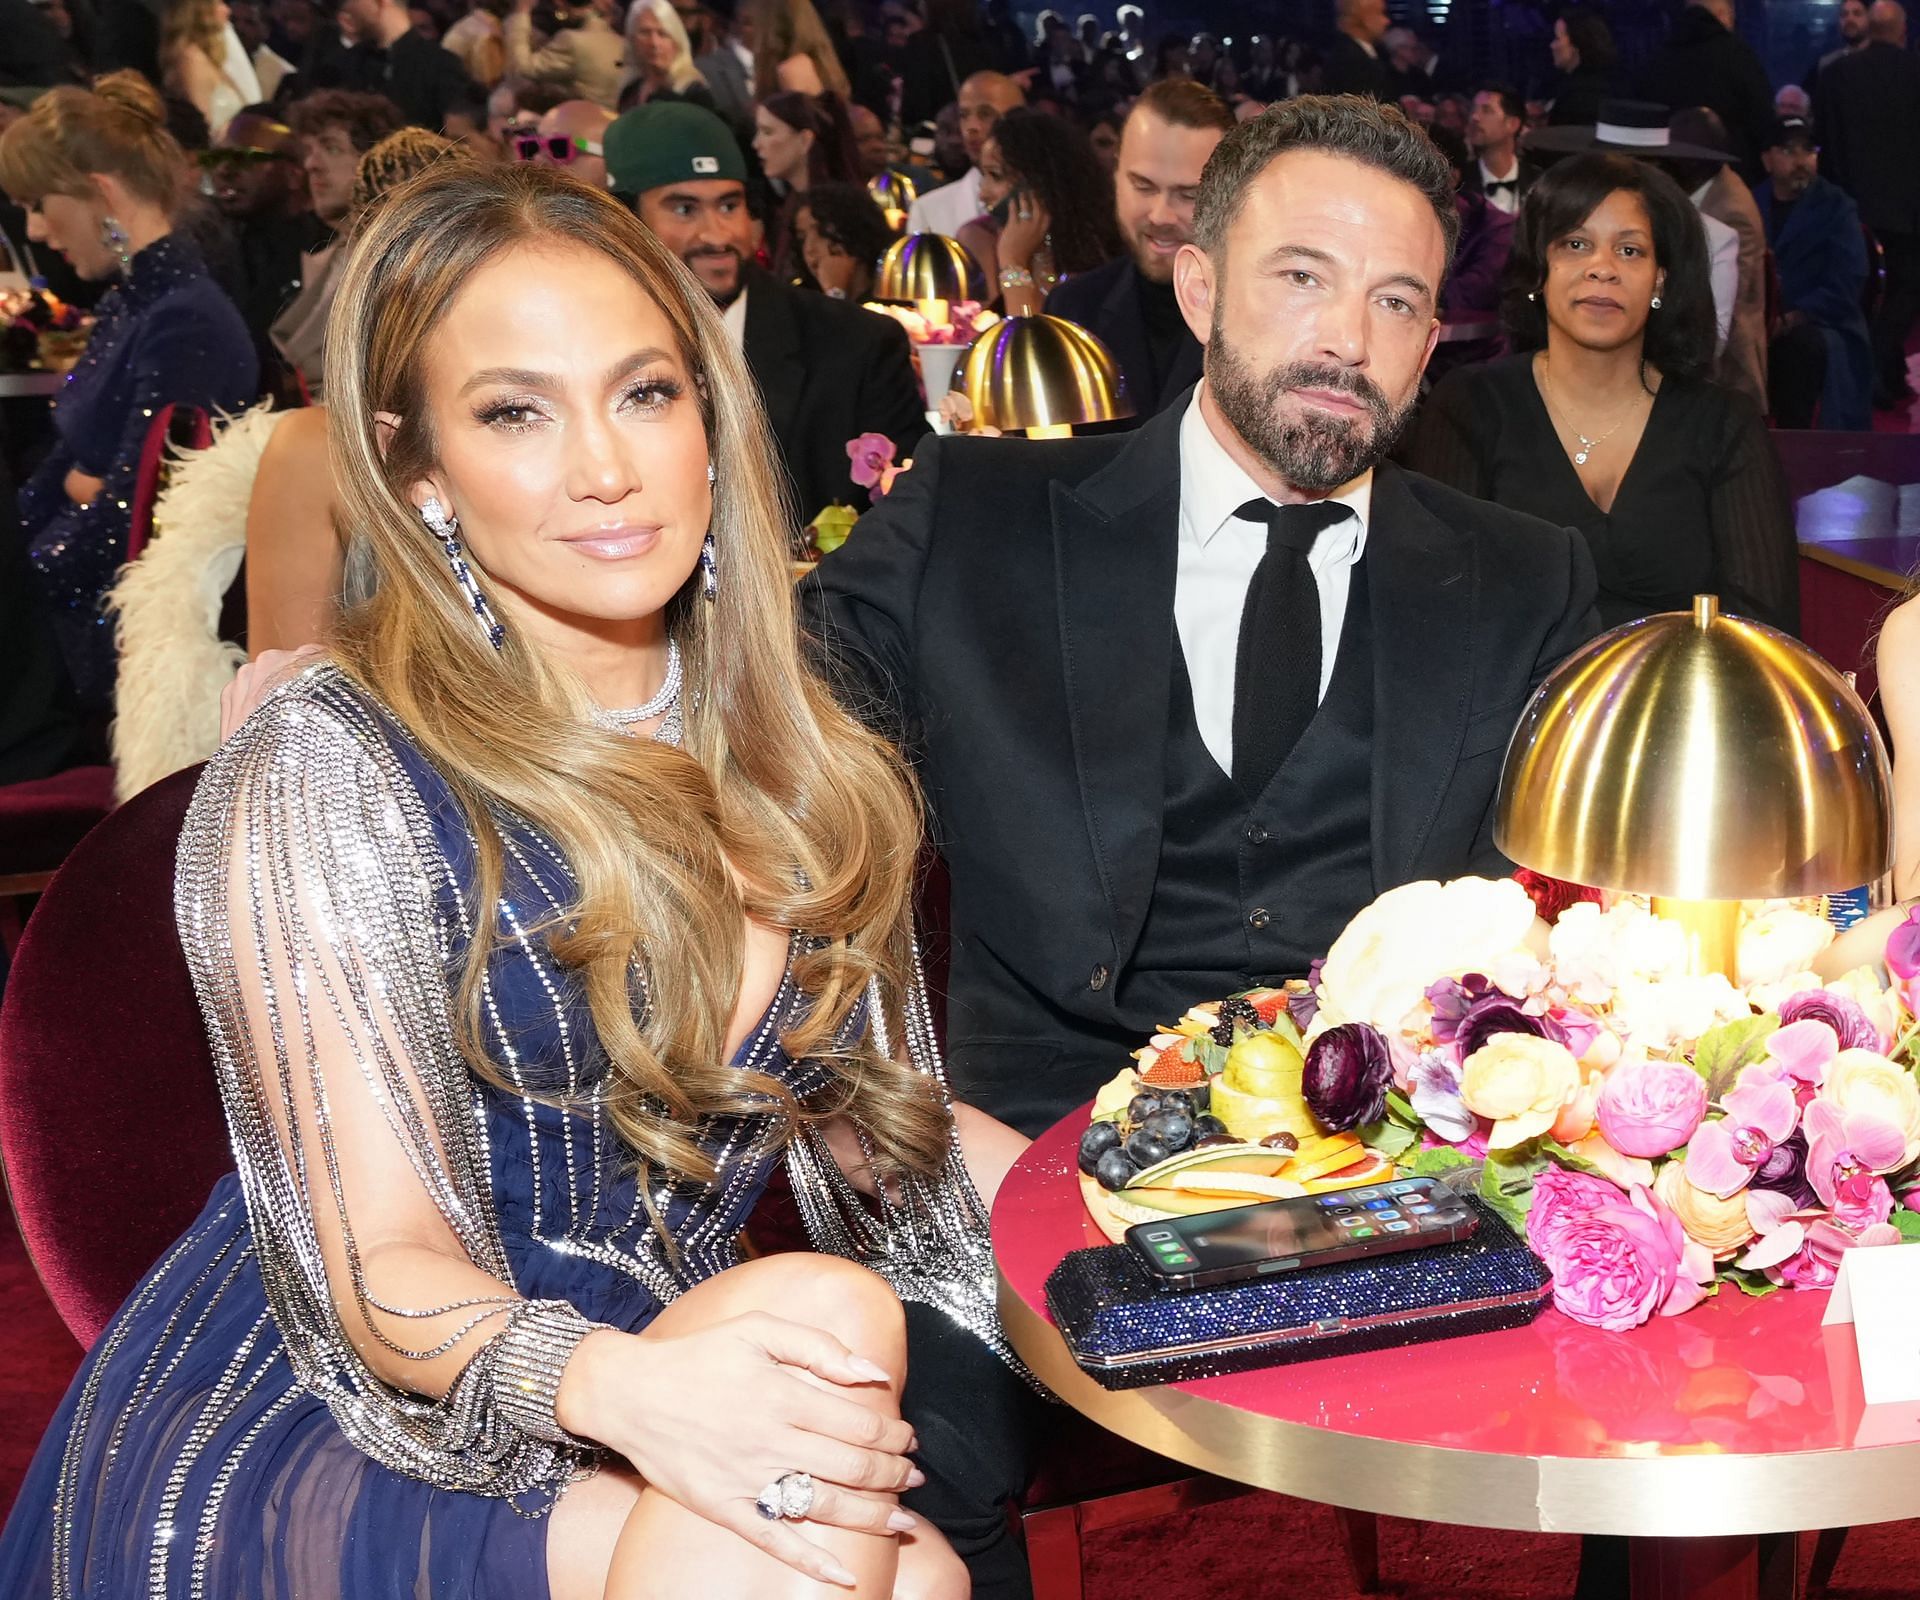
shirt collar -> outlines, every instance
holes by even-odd
[[[1477,159],[1483,184],[1494,183],[1516,183],[1519,175],[1519,160],[1516,152],[1512,169],[1504,177],[1494,173],[1483,158]]]
[[[723,328],[736,350],[743,350],[746,321],[747,287],[743,286],[733,300],[721,313]]]
[[[1220,444],[1201,409],[1204,382],[1196,388],[1181,422],[1179,445],[1181,476],[1181,536],[1204,548],[1233,519],[1240,505],[1267,494]],[[1370,469],[1326,499],[1351,514],[1322,533],[1309,556],[1309,565],[1314,569],[1356,561],[1363,551],[1370,519],[1372,474]]]

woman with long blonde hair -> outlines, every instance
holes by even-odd
[[[964,1595],[957,1558],[895,1498],[921,1480],[901,1410],[904,1296],[939,1308],[999,1349],[983,1208],[1019,1139],[945,1098],[915,971],[908,905],[920,816],[898,756],[844,714],[803,663],[786,565],[788,517],[753,382],[697,281],[615,200],[545,168],[446,163],[391,195],[356,240],[329,329],[329,426],[343,518],[370,547],[377,582],[340,628],[329,659],[276,688],[206,770],[180,843],[179,925],[209,1030],[238,1165],[96,1343],[42,1449],[0,1545],[0,1593],[296,1594],[303,1600],[643,1596]],[[738,1261],[734,1243],[774,1161],[784,1158],[820,1254]]]
[[[227,0],[169,0],[162,15],[160,50],[164,89],[192,103],[207,121],[210,138],[217,142],[235,113],[263,99],[259,79],[232,25]]]
[[[622,110],[657,99],[682,99],[713,109],[713,99],[704,78],[694,64],[690,40],[683,23],[668,0],[633,0],[624,24],[629,73],[619,96]]]

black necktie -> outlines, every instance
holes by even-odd
[[[1347,508],[1328,501],[1283,506],[1258,498],[1241,506],[1234,515],[1268,527],[1267,550],[1251,577],[1241,617],[1237,648],[1232,726],[1233,779],[1249,797],[1260,795],[1311,721],[1318,706],[1321,671],[1321,619],[1318,587],[1307,558],[1319,533],[1347,515]]]

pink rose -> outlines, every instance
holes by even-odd
[[[1604,1178],[1556,1165],[1549,1165],[1535,1178],[1527,1219],[1528,1239],[1536,1253],[1546,1258],[1553,1238],[1569,1219],[1584,1217],[1605,1206],[1622,1203],[1626,1196],[1622,1189]]]
[[[1658,1312],[1674,1315],[1695,1305],[1703,1295],[1702,1276],[1712,1278],[1712,1258],[1696,1246],[1692,1250],[1677,1219],[1647,1189],[1636,1186],[1632,1193],[1584,1212],[1568,1208],[1537,1237],[1529,1219],[1529,1238],[1552,1272],[1555,1307],[1575,1321],[1613,1331],[1636,1327]]]
[[[1629,1058],[1607,1074],[1596,1108],[1598,1125],[1606,1140],[1625,1155],[1649,1158],[1662,1157],[1688,1141],[1705,1116],[1707,1105],[1706,1083],[1691,1067],[1681,1064]]]

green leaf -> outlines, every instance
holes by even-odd
[[[1731,1283],[1746,1297],[1760,1298],[1778,1291],[1782,1286],[1768,1279],[1763,1272],[1735,1267],[1724,1269],[1722,1276],[1725,1281]]]
[[[1377,1155],[1390,1160],[1395,1158],[1412,1146],[1418,1136],[1415,1129],[1390,1118],[1385,1118],[1354,1130],[1366,1147]]]
[[[1530,1141],[1512,1150],[1489,1152],[1481,1178],[1480,1195],[1517,1229],[1523,1229],[1530,1205],[1535,1176],[1550,1164],[1549,1157],[1538,1148],[1540,1141]]]
[[[1436,1146],[1419,1151],[1405,1166],[1413,1176],[1436,1176],[1464,1167],[1475,1167],[1481,1164],[1477,1160],[1459,1149],[1447,1146]]]
[[[1421,1119],[1409,1102],[1399,1091],[1389,1089],[1386,1100],[1387,1118],[1409,1129],[1417,1129],[1422,1126]]]
[[[1191,1059],[1197,1059],[1211,1077],[1224,1069],[1228,1050],[1208,1038],[1190,1041]]]
[[[1920,1241],[1920,1214],[1902,1205],[1895,1209],[1890,1219],[1900,1234],[1903,1241]]]
[[[1721,1025],[1702,1036],[1697,1045],[1692,1065],[1706,1083],[1709,1099],[1717,1101],[1730,1091],[1742,1068],[1765,1057],[1767,1038],[1780,1026],[1777,1015],[1767,1013]]]
[[[1605,1173],[1591,1161],[1572,1149],[1544,1135],[1538,1142],[1539,1150],[1555,1163],[1574,1171],[1606,1177]]]

